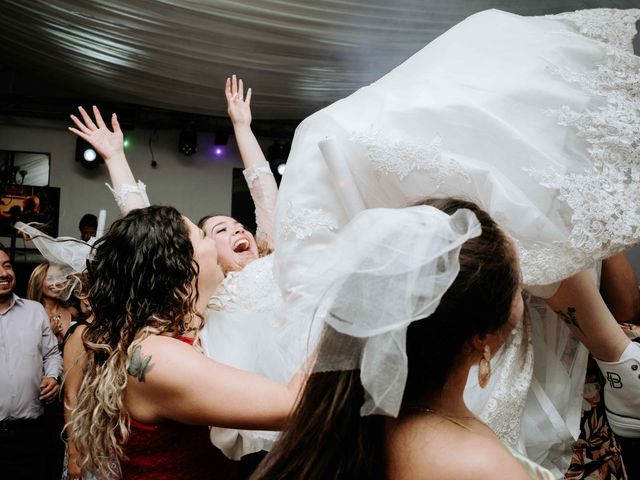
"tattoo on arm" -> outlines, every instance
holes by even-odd
[[[136,378],[141,382],[144,382],[144,377],[146,372],[151,369],[150,362],[153,356],[147,356],[143,358],[141,351],[141,347],[139,344],[134,350],[131,358],[130,363],[127,369],[127,373],[132,376]]]
[[[576,308],[569,306],[565,312],[560,310],[556,311],[559,316],[565,323],[569,327],[573,326],[577,328],[580,332],[584,333],[577,321],[576,315]]]

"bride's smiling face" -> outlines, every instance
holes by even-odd
[[[245,230],[244,226],[232,217],[222,216],[215,216],[206,220],[203,226],[206,235],[215,241],[218,253],[218,261],[225,273],[231,271],[239,271],[251,262],[257,259],[259,255],[257,245],[254,236],[249,232]]]

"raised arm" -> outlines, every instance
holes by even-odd
[[[226,80],[225,92],[228,108],[228,113],[233,125],[236,140],[245,169],[244,174],[255,205],[258,230],[256,235],[256,239],[261,250],[273,250],[273,226],[277,196],[277,186],[270,167],[250,126],[252,118],[251,114],[250,103],[252,92],[249,87],[245,98],[242,78],[238,80],[235,75]]]
[[[302,384],[302,374],[298,373],[287,386],[279,384],[257,374],[236,369],[211,360],[187,344],[168,337],[152,336],[142,341],[141,358],[151,357],[142,381],[134,377],[129,377],[126,406],[130,414],[139,421],[150,423],[168,419],[184,423],[243,429],[281,430],[293,407]]]
[[[145,190],[144,184],[136,181],[128,163],[124,151],[124,139],[115,112],[111,118],[112,132],[106,125],[97,106],[92,106],[95,122],[91,118],[91,117],[82,107],[78,107],[81,119],[74,115],[70,116],[77,128],[69,127],[70,131],[92,145],[104,160],[107,166],[113,187],[110,188],[123,215],[134,209],[148,207],[149,203]]]

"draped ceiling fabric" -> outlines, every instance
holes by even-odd
[[[444,31],[470,14],[489,8],[498,8],[525,15],[535,15],[595,7],[639,7],[640,0],[598,1],[562,0],[232,0],[0,0],[0,57],[13,66],[37,74],[38,78],[69,90],[109,101],[133,103],[156,108],[218,116],[226,115],[220,89],[226,76],[235,71],[256,89],[253,104],[254,117],[260,119],[300,119],[380,77]]]

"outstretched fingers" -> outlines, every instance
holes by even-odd
[[[232,75],[231,86],[231,92],[233,97],[237,97],[238,91],[238,85],[237,78],[235,74]]]
[[[83,107],[79,106],[78,109],[81,115],[85,125],[89,130],[95,130],[98,128],[97,127],[91,118],[88,114],[84,109]]]
[[[73,114],[71,114],[70,117],[73,122],[76,126],[79,131],[87,135],[91,133],[91,130],[85,126],[85,124]]]
[[[106,126],[104,122],[100,112],[97,106],[93,105],[92,108],[93,112],[98,128],[106,128]]]
[[[111,118],[111,122],[114,133],[121,133],[121,129],[118,121],[116,113],[113,113]]]
[[[90,136],[87,134],[83,132],[78,129],[72,127],[68,127],[68,130],[77,136],[90,143]]]
[[[228,101],[230,101],[232,98],[231,87],[231,79],[228,77],[227,76],[225,87],[225,95]]]

